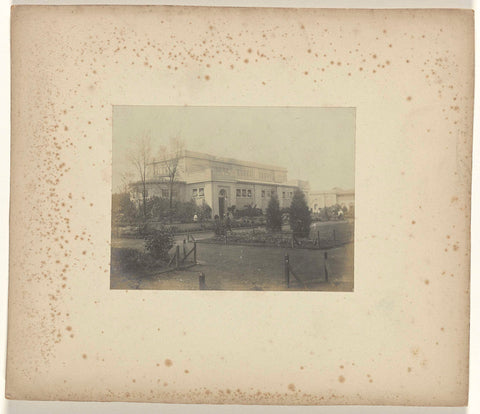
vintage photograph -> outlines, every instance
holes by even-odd
[[[355,108],[319,107],[243,107],[113,106],[113,128],[111,266],[110,289],[230,290],[263,291],[354,291],[355,149]]]

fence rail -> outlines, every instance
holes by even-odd
[[[181,256],[180,251],[180,247],[177,243],[174,255],[170,259],[168,266],[167,264],[168,269],[162,271],[157,274],[161,274],[176,270],[182,270],[187,269],[196,265],[197,265],[197,244],[195,241],[192,248],[188,251],[186,246],[186,242],[184,239],[183,244],[183,251]],[[193,262],[188,263],[186,260],[193,252]]]

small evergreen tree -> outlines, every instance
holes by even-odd
[[[280,231],[282,224],[282,215],[280,209],[279,202],[277,196],[273,194],[269,202],[266,212],[266,226],[268,230],[275,231]]]
[[[309,209],[305,198],[305,194],[300,189],[296,189],[294,193],[291,204],[290,209],[290,224],[291,228],[295,235],[303,237],[308,237],[310,230],[311,218],[311,214]]]
[[[174,236],[172,230],[167,228],[160,228],[162,229],[156,230],[145,236],[145,249],[148,254],[155,260],[162,260],[166,262],[170,259],[169,256],[169,250],[173,247],[174,243]]]

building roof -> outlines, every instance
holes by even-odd
[[[355,194],[355,193],[354,189],[344,190],[340,188],[336,187],[330,190],[318,191],[312,191],[311,190],[310,195],[314,196],[317,195],[325,195],[329,194],[344,195],[351,195]]]
[[[223,157],[216,156],[209,154],[191,151],[189,150],[182,150],[182,157],[189,158],[193,158],[207,160],[221,163],[237,165],[241,166],[273,170],[284,172],[287,172],[287,169],[283,167],[273,165],[254,162],[238,160],[238,159]],[[162,161],[157,161],[153,163],[162,163]]]

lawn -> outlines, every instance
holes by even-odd
[[[325,282],[324,261],[324,250],[316,250],[249,246],[227,245],[220,245],[197,243],[197,251],[198,265],[188,270],[171,272],[142,278],[134,274],[119,274],[111,275],[111,289],[154,289],[197,290],[199,286],[199,276],[200,272],[205,274],[207,288],[211,290],[287,290],[284,272],[284,256],[288,253],[292,272],[290,278],[290,290],[353,291],[353,244],[349,244],[328,250],[327,267],[330,281]],[[297,274],[301,282],[296,280],[292,274]]]

